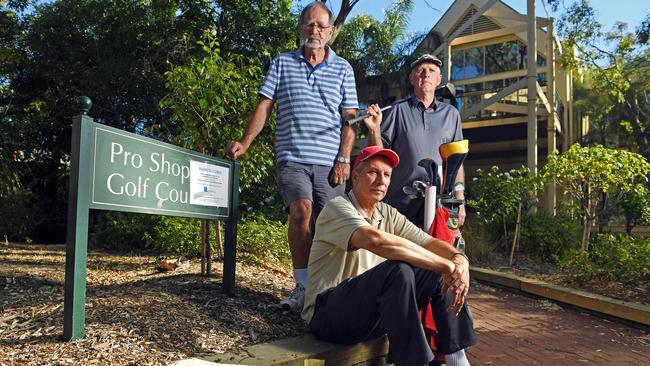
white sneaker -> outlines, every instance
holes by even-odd
[[[305,295],[305,288],[300,284],[296,284],[296,286],[292,292],[285,298],[280,301],[280,306],[291,311],[295,313],[301,313],[303,308]]]

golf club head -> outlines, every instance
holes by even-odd
[[[443,183],[442,194],[451,194],[458,172],[464,161],[469,151],[469,143],[466,139],[464,140],[456,141],[440,145],[439,149],[443,164]]]
[[[415,188],[408,186],[403,186],[402,189],[403,193],[404,193],[411,199],[416,199],[418,196],[418,192]]]
[[[434,186],[439,187],[439,181],[437,171],[438,173],[438,167],[434,160],[430,158],[425,158],[420,160],[418,164],[421,167],[425,169],[430,184]]]
[[[415,180],[412,184],[413,189],[417,191],[417,192],[424,193],[425,189],[426,189],[427,183],[424,182],[419,180]]]
[[[456,96],[456,88],[453,84],[449,82],[443,85],[442,85],[436,89],[436,95],[446,99],[454,99]]]

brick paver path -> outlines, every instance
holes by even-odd
[[[532,299],[524,296],[478,284],[474,284],[470,291],[469,299],[473,311],[478,339],[478,344],[469,350],[469,358],[472,365],[503,365],[508,366],[525,365],[650,365],[650,336],[647,332],[615,322],[605,320],[576,310],[560,307],[549,301]]]

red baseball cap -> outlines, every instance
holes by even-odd
[[[359,155],[355,160],[353,170],[356,170],[359,164],[364,161],[374,156],[380,155],[385,157],[389,160],[392,167],[396,167],[399,163],[399,158],[397,154],[393,151],[389,149],[383,149],[376,145],[374,146],[369,146],[363,149]]]

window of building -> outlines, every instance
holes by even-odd
[[[457,80],[516,70],[527,69],[527,48],[524,43],[518,40],[514,40],[495,44],[473,48],[465,49],[456,51],[452,51],[452,63],[451,72],[452,80]],[[543,66],[547,64],[545,58],[538,54],[537,61],[537,66]]]

